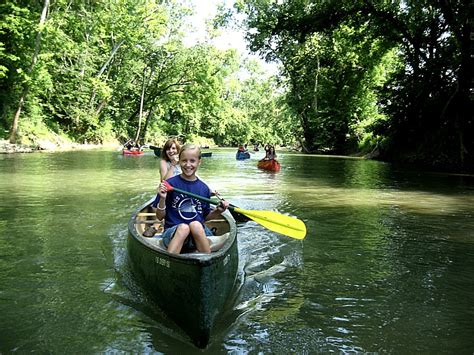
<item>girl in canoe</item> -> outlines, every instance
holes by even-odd
[[[266,156],[265,157],[263,160],[272,160],[277,158],[277,155],[275,151],[275,147],[272,145],[267,144],[265,147]]]
[[[181,168],[179,165],[179,159],[178,155],[180,148],[180,146],[177,140],[173,138],[166,141],[161,151],[160,172],[160,182],[174,176],[181,174]]]
[[[161,150],[160,173],[160,182],[174,176],[181,174],[181,168],[179,164],[179,159],[178,154],[180,147],[179,143],[176,139],[172,138],[167,140]],[[143,234],[146,237],[153,237],[158,231],[158,225],[152,225],[145,230]],[[156,209],[159,199],[158,195],[155,200],[152,204],[152,207]]]
[[[208,202],[202,201],[174,191],[168,192],[167,186],[163,182],[158,186],[159,201],[157,205],[156,215],[159,220],[165,219],[164,231],[162,235],[164,244],[170,253],[179,253],[183,250],[187,251],[196,249],[200,252],[206,253],[210,253],[210,247],[209,240],[205,237],[213,234],[203,223],[207,220],[214,219],[227,209],[229,203],[225,200],[215,209],[211,210]],[[211,193],[209,186],[197,177],[196,173],[201,163],[201,151],[198,145],[190,144],[186,144],[181,149],[179,155],[179,163],[182,170],[182,174],[166,179],[171,186],[199,195],[210,199]]]

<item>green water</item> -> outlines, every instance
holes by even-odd
[[[246,161],[235,161],[235,150],[214,150],[213,158],[204,158],[199,175],[236,206],[246,209],[273,210],[298,217],[306,222],[308,233],[304,242],[274,234],[252,222],[239,225],[240,291],[230,303],[224,318],[218,325],[207,353],[305,353],[328,352],[428,353],[473,354],[474,347],[474,178],[400,169],[384,163],[339,157],[310,156],[279,152],[282,169],[278,174],[256,169],[259,152]],[[134,209],[153,195],[158,179],[159,160],[149,151],[145,156],[125,157],[110,151],[84,151],[77,152],[0,155],[0,352],[81,353],[123,352],[142,353],[200,353],[180,330],[148,302],[130,276],[126,259],[127,222]]]

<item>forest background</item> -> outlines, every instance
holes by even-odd
[[[15,143],[34,145],[43,140],[101,144],[116,140],[123,142],[131,137],[144,143],[161,144],[170,136],[203,144],[226,146],[256,142],[290,146],[310,153],[357,154],[393,162],[413,163],[453,171],[474,171],[473,69],[474,45],[473,19],[474,5],[471,0],[312,0],[239,0],[223,3],[208,29],[209,40],[218,35],[221,28],[236,26],[245,29],[249,48],[266,60],[280,63],[280,72],[270,76],[257,61],[242,57],[236,49],[220,50],[209,41],[190,45],[184,41],[193,10],[186,1],[130,0],[44,0],[40,1],[4,0],[0,6],[0,137]]]

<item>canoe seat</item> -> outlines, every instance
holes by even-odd
[[[208,238],[210,242],[210,246],[211,252],[215,252],[221,249],[229,237],[230,233],[228,232],[221,235],[213,236],[209,236]],[[163,240],[160,235],[155,235],[155,237],[149,238],[144,238],[147,242],[147,243],[152,245],[153,246],[163,250],[167,250],[167,249],[164,245]]]
[[[161,234],[157,234],[153,237],[142,237],[142,239],[144,242],[150,246],[155,249],[160,249],[166,251],[167,249],[164,245],[163,241],[161,237]]]
[[[167,249],[164,245],[163,239],[161,238],[161,234],[159,238],[153,238],[155,243],[157,244],[160,249],[167,250]]]
[[[136,220],[135,224],[157,224],[163,222],[157,219],[147,219],[145,220]]]
[[[208,238],[210,242],[211,253],[212,252],[214,252],[220,250],[227,240],[230,234],[229,232],[228,232],[221,235],[213,236],[209,236]]]

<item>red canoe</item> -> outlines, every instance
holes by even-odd
[[[144,151],[134,150],[130,150],[124,149],[123,151],[122,149],[122,154],[125,155],[143,155],[144,153]]]
[[[260,160],[258,163],[257,167],[261,169],[278,172],[279,170],[280,172],[280,164],[277,160],[273,159],[271,160]]]

